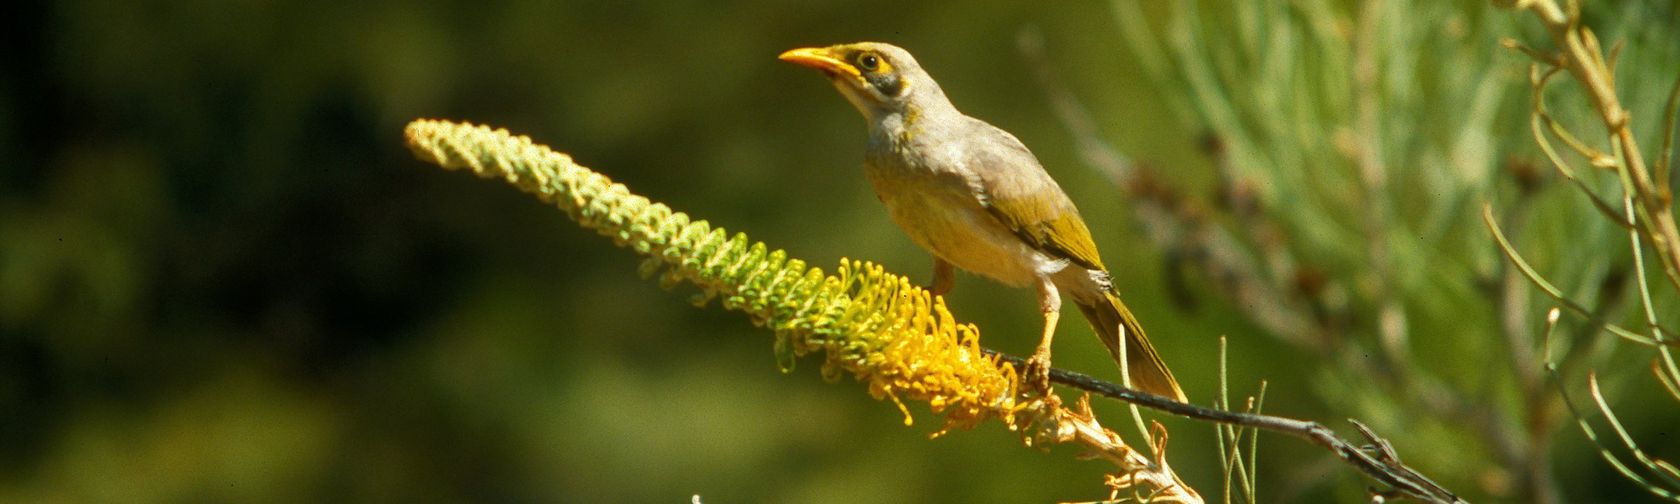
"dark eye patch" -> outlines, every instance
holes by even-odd
[[[865,77],[866,81],[885,96],[898,96],[903,88],[903,83],[896,73],[875,73]]]
[[[858,69],[866,82],[884,96],[899,96],[904,88],[904,83],[891,64],[878,53],[871,51],[860,51],[851,54],[850,58]]]

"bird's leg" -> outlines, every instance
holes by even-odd
[[[1040,392],[1049,393],[1049,371],[1051,367],[1051,345],[1059,318],[1061,303],[1058,290],[1048,278],[1041,278],[1038,288],[1040,307],[1044,320],[1043,331],[1040,343],[1026,364],[1023,379],[1027,385],[1035,387]]]
[[[943,296],[952,290],[955,281],[953,265],[941,258],[935,257],[933,267],[933,275],[931,283],[926,289],[935,296]]]

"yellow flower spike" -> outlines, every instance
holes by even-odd
[[[702,298],[720,297],[728,309],[743,312],[756,324],[775,330],[778,365],[821,350],[823,378],[834,381],[847,374],[864,383],[872,398],[891,400],[910,426],[914,420],[905,401],[925,401],[945,422],[931,437],[997,418],[1031,446],[1039,434],[1066,424],[1103,432],[1094,421],[1057,406],[1054,396],[1024,400],[1018,395],[1019,377],[1013,366],[981,352],[978,327],[958,322],[941,298],[874,263],[843,258],[832,276],[780,251],[654,202],[548,148],[503,130],[437,120],[416,120],[405,129],[407,144],[419,159],[450,169],[469,171],[482,178],[498,178],[557,207],[581,225],[649,259],[644,269],[664,285],[683,281],[699,288]],[[1091,436],[1075,439],[1049,439],[1058,442],[1080,442],[1129,470],[1146,470],[1149,464],[1115,436]],[[1194,491],[1178,486],[1174,495],[1195,497]]]

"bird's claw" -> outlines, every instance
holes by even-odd
[[[1036,352],[1024,365],[1021,379],[1023,384],[1044,395],[1048,395],[1050,391],[1050,375],[1051,363],[1047,352]]]

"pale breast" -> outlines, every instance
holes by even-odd
[[[940,174],[929,171],[912,171],[903,166],[883,166],[871,161],[866,170],[877,194],[886,207],[892,219],[919,246],[957,267],[1017,287],[1033,285],[1040,278],[1064,269],[1068,261],[1056,259],[1034,249],[999,222],[981,206],[961,177],[951,173]]]

